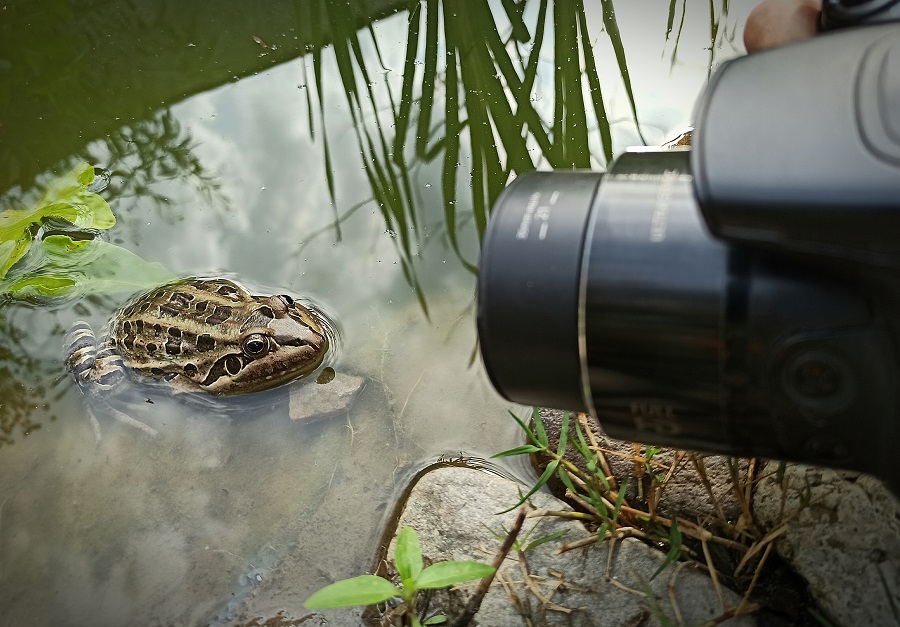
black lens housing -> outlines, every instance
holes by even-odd
[[[894,337],[875,283],[869,286],[855,273],[831,272],[791,255],[723,242],[709,232],[695,199],[688,150],[625,153],[605,175],[591,172],[534,173],[515,180],[497,202],[485,239],[478,288],[478,327],[482,358],[498,392],[518,403],[592,412],[612,437],[728,454],[789,459],[872,472],[895,481],[892,446],[898,440],[895,381],[898,371]]]

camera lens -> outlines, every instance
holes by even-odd
[[[478,297],[479,340],[487,371],[494,385],[507,398],[521,403],[586,410],[581,382],[579,353],[578,305],[583,246],[588,220],[603,175],[591,172],[536,172],[519,178],[508,187],[496,202],[485,237],[479,270]]]
[[[508,399],[522,404],[587,411],[595,415],[609,436],[689,449],[833,464],[883,473],[881,457],[871,455],[869,438],[860,438],[855,417],[886,411],[893,415],[895,361],[886,331],[873,316],[874,305],[854,281],[777,250],[730,244],[711,235],[696,200],[689,149],[625,153],[603,174],[584,172],[544,172],[522,176],[507,188],[495,205],[485,238],[478,281],[478,332],[482,357],[494,387]],[[840,450],[824,444],[841,441]]]
[[[496,203],[485,239],[478,286],[478,322],[482,356],[493,384],[506,398],[521,403],[592,411],[600,417],[606,429],[620,437],[637,437],[637,431],[654,432],[665,440],[677,436],[693,442],[721,441],[722,388],[720,378],[724,350],[723,329],[728,289],[728,253],[725,246],[709,236],[693,196],[687,150],[629,153],[619,158],[608,173],[537,173],[518,178]]]

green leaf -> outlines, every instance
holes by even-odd
[[[497,458],[524,454],[528,454],[541,451],[545,449],[532,445],[525,445],[511,449],[492,455],[491,458]]]
[[[33,247],[27,258],[8,274],[5,280],[0,281],[0,295],[7,295],[15,299],[34,301],[47,298],[73,297],[91,294],[130,293],[165,283],[176,277],[160,264],[148,262],[126,249],[101,240],[74,240],[66,235],[52,235],[46,237]]]
[[[409,587],[409,584],[419,576],[424,566],[419,538],[413,528],[406,526],[398,533],[397,538],[395,552],[395,564],[404,584],[404,587]]]
[[[525,424],[523,420],[519,418],[516,414],[511,411],[508,412],[527,434],[530,440],[536,444],[540,444],[538,438],[532,430]],[[544,444],[542,450],[546,450],[546,444]]]
[[[669,565],[677,561],[681,554],[682,538],[680,530],[677,523],[677,519],[673,517],[669,537],[670,548],[664,560],[650,578],[650,582]]]
[[[559,464],[559,460],[553,460],[545,469],[541,476],[533,488],[519,500],[516,504],[509,508],[498,513],[502,514],[511,511],[526,502],[528,498],[532,495],[546,483],[556,470]]]
[[[613,527],[615,527],[620,509],[623,503],[624,499],[627,489],[628,477],[626,476],[623,480],[622,484],[619,488],[618,498],[616,502],[612,518]]]
[[[423,570],[416,580],[416,587],[419,589],[440,588],[471,580],[480,579],[494,573],[496,568],[483,563],[471,561],[447,561],[434,564]]]
[[[604,540],[605,536],[608,531],[610,527],[610,523],[605,521],[601,525],[598,530],[597,534],[597,538],[596,542],[598,544]]]
[[[81,163],[68,173],[53,180],[48,184],[44,194],[32,209],[0,211],[0,279],[4,278],[8,272],[29,250],[36,234],[45,221],[52,219],[61,220],[83,229],[104,230],[115,225],[115,218],[107,202],[100,196],[87,189],[94,179],[94,168],[88,164]]]
[[[533,541],[527,544],[523,550],[523,552],[527,552],[545,543],[556,539],[566,534],[569,530],[562,530],[543,537]]]
[[[304,606],[309,609],[326,609],[359,605],[368,605],[382,602],[394,596],[400,595],[400,590],[386,579],[373,575],[363,575],[357,577],[336,582],[317,591],[305,601]]]
[[[535,431],[538,443],[546,449],[548,446],[548,437],[542,422],[538,407],[533,407],[532,418],[535,424]]]
[[[434,625],[443,624],[447,622],[447,617],[442,614],[438,614],[433,616],[426,620],[421,624],[425,625]]]
[[[568,430],[570,415],[570,411],[565,411],[563,415],[563,419],[558,444],[557,454],[560,458],[564,456],[568,439]]]

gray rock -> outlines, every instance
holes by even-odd
[[[514,550],[503,564],[475,619],[479,625],[494,627],[526,626],[526,615],[535,625],[595,626],[658,625],[667,619],[677,623],[677,615],[668,595],[672,588],[684,624],[697,624],[723,614],[719,597],[709,577],[695,568],[671,564],[651,582],[650,578],[664,560],[664,554],[632,538],[557,554],[560,544],[588,536],[582,525],[556,517],[528,518],[519,539],[537,525],[529,541],[566,529],[567,535],[526,552],[524,563]],[[397,527],[410,526],[418,532],[426,561],[475,560],[489,563],[501,545],[490,529],[502,534],[511,526],[517,512],[495,514],[518,501],[520,485],[498,476],[470,469],[445,467],[424,475],[413,488]],[[444,610],[452,617],[463,606],[473,587],[461,586],[448,593],[434,595],[431,608]],[[531,499],[537,507],[553,510],[569,509],[566,505],[548,494],[538,493]],[[727,607],[735,608],[741,599],[730,590],[721,590]],[[748,616],[720,623],[733,626],[757,624]],[[640,591],[647,585],[653,593],[652,601]],[[524,584],[523,568],[528,572],[531,586]]]
[[[759,521],[773,530],[785,524],[785,531],[776,544],[777,551],[808,581],[810,592],[826,612],[841,625],[897,625],[900,621],[895,609],[900,607],[900,504],[890,491],[878,480],[868,476],[791,464],[787,466],[785,474],[787,490],[775,478],[776,461],[767,464],[767,478],[760,482],[755,493],[754,510]]]
[[[300,385],[293,385],[290,389],[290,400],[289,415],[294,420],[309,420],[323,418],[346,412],[350,408],[367,381],[362,377],[340,373],[336,373],[335,378],[328,383],[320,384],[314,381],[305,381]]]

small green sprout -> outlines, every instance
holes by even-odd
[[[336,582],[317,591],[308,598],[304,605],[309,609],[327,609],[381,603],[393,597],[400,597],[408,609],[412,627],[419,627],[443,623],[447,619],[442,615],[433,616],[421,623],[416,610],[417,594],[419,590],[448,587],[455,584],[482,578],[493,574],[495,570],[492,566],[475,561],[450,561],[440,562],[424,568],[420,542],[416,533],[411,527],[404,527],[397,536],[395,551],[395,565],[402,582],[400,587],[383,578],[373,575],[364,575]]]

